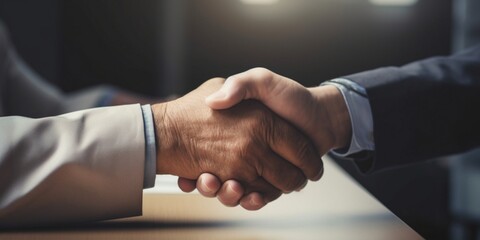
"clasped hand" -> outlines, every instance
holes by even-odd
[[[220,89],[224,83],[224,79],[217,78],[208,81],[193,91],[183,97],[173,101],[152,106],[156,128],[157,144],[157,174],[171,174],[181,177],[180,184],[183,189],[188,190],[195,187],[195,180],[203,173],[208,173],[216,177],[214,181],[226,182],[230,180],[234,185],[225,185],[225,192],[239,190],[244,197],[233,202],[223,202],[227,205],[236,205],[240,202],[245,208],[253,210],[261,208],[267,203],[276,199],[282,194],[301,189],[306,184],[307,179],[315,181],[320,179],[323,172],[323,165],[317,150],[308,137],[291,124],[275,114],[262,104],[253,100],[244,101],[228,109],[220,110],[212,110],[205,102],[205,98]],[[211,186],[206,185],[206,194]],[[215,194],[219,189],[212,189]],[[218,184],[212,188],[219,188]]]

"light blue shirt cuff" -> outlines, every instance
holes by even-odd
[[[332,85],[338,88],[343,96],[347,106],[350,115],[352,127],[352,136],[349,148],[332,150],[332,153],[337,156],[344,157],[366,150],[374,150],[375,148],[373,134],[373,124],[371,108],[365,88],[352,81],[346,79],[338,78],[323,83],[322,85]]]
[[[147,104],[141,106],[142,110],[144,125],[144,131],[146,147],[145,148],[145,154],[144,175],[143,189],[154,187],[155,183],[156,171],[156,145],[153,116],[152,113],[151,106]]]

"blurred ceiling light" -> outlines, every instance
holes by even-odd
[[[375,5],[392,6],[410,6],[416,4],[418,0],[369,0],[370,2],[371,3]]]
[[[244,4],[257,5],[269,5],[274,4],[280,1],[278,0],[242,0],[240,1],[244,3]]]

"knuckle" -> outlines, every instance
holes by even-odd
[[[263,79],[270,78],[273,74],[273,72],[268,69],[261,67],[255,67],[257,68],[253,68],[250,70],[248,71],[250,72],[257,76],[258,78]]]
[[[256,87],[251,89],[255,89],[257,91],[256,95],[259,96],[265,96],[263,97],[269,96],[269,89],[271,89],[273,80],[276,74],[269,70],[265,68],[255,68],[251,70],[251,73],[253,77],[253,79],[257,80]]]

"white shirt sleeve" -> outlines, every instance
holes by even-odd
[[[372,114],[370,105],[367,94],[365,89],[356,83],[347,79],[338,78],[323,83],[322,85],[332,85],[338,88],[342,94],[346,103],[350,115],[352,127],[352,135],[350,144],[347,148],[331,150],[333,154],[338,156],[343,157],[366,150],[373,150],[375,149],[373,133],[373,125]]]
[[[141,215],[142,211],[142,192],[144,185],[145,142],[144,125],[140,104],[91,109],[51,117],[35,119],[17,116],[0,117],[0,184],[0,228],[20,226],[42,226],[85,222]]]

